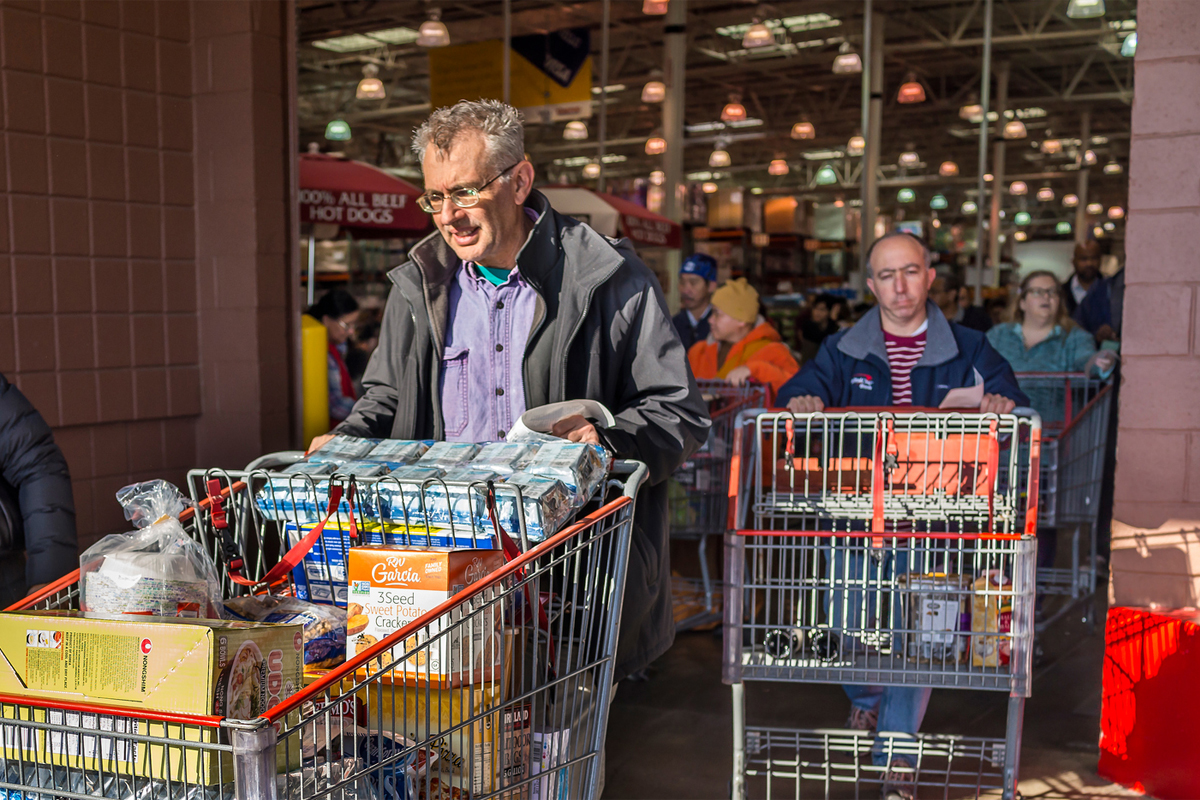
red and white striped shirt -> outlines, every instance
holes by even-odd
[[[884,330],[884,334],[892,386],[892,405],[912,405],[911,371],[920,359],[926,346],[926,335],[928,324],[926,320],[914,335],[906,337],[893,335]]]

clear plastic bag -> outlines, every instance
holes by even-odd
[[[125,486],[115,495],[125,510],[125,515],[138,529],[128,533],[107,535],[80,556],[81,610],[99,614],[138,614],[168,617],[223,618],[219,575],[212,560],[199,544],[187,535],[177,517],[192,503],[172,484],[160,480]]]

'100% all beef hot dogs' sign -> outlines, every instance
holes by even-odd
[[[412,199],[403,194],[320,190],[321,189],[304,189],[299,192],[301,208],[301,221],[308,223],[326,223],[344,225],[390,227],[396,222],[396,212],[406,208]]]

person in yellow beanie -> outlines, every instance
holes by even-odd
[[[727,282],[713,294],[710,302],[714,309],[710,318],[710,336],[704,341],[698,342],[689,349],[688,360],[697,379],[723,379],[737,387],[752,379],[770,387],[772,394],[799,370],[799,365],[774,328],[758,314],[759,298],[757,291],[742,278]]]

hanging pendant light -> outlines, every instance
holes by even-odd
[[[661,170],[655,170],[650,173],[649,178],[650,183],[655,186],[662,186],[665,182],[665,173]]]
[[[1137,48],[1137,34],[1136,31],[1126,36],[1120,49],[1120,55],[1124,57],[1131,58],[1135,56]]]
[[[776,158],[770,162],[767,170],[770,175],[775,176],[782,176],[788,174],[789,170],[789,166],[785,160],[781,158]]]
[[[592,161],[585,165],[582,171],[582,173],[585,178],[594,179],[599,177],[601,170],[600,163]]]
[[[1027,240],[1028,236],[1026,232],[1022,230],[1016,230],[1013,235],[1015,241],[1020,242],[1024,242]]]
[[[1083,164],[1088,166],[1095,165],[1098,160],[1096,154],[1093,150],[1089,149],[1085,151],[1083,158]]]
[[[800,140],[813,139],[816,137],[814,124],[806,120],[802,120],[793,125],[790,135],[792,139]]]
[[[1097,202],[1093,202],[1086,205],[1086,213],[1093,216],[1098,216],[1104,212],[1104,208],[1102,204]]]
[[[1022,196],[1027,194],[1028,190],[1027,184],[1022,181],[1013,181],[1009,187],[1009,193],[1014,196]]]
[[[946,197],[941,194],[935,194],[930,201],[930,208],[936,210],[943,210],[948,208],[948,202]]]
[[[1074,19],[1087,19],[1105,16],[1106,9],[1104,0],[1070,0],[1067,10],[1067,17]]]
[[[910,72],[901,86],[897,95],[897,102],[903,104],[912,104],[924,102],[927,98],[923,87],[917,80],[915,74]]]
[[[939,175],[946,177],[951,177],[959,174],[959,168],[956,162],[952,161],[944,161],[939,168]]]
[[[963,202],[961,209],[962,213],[968,215],[976,213],[979,210],[977,205],[974,201],[968,200]]]
[[[1125,212],[1123,208],[1119,206],[1112,206],[1107,211],[1107,217],[1111,220],[1116,220],[1124,218]]]
[[[918,166],[920,163],[919,155],[914,151],[910,150],[901,153],[898,160],[899,167],[912,168]]]
[[[815,176],[815,183],[818,185],[832,185],[838,183],[838,178],[836,173],[830,165],[827,164],[820,167]]]
[[[1123,168],[1116,160],[1111,160],[1104,166],[1103,171],[1105,175],[1114,175],[1121,174]]]
[[[1070,222],[1065,221],[1061,221],[1056,224],[1056,234],[1063,235],[1070,234],[1072,231],[1072,226]]]
[[[720,116],[721,121],[726,122],[737,122],[744,121],[747,117],[747,113],[745,108],[741,102],[741,94],[734,93],[729,96],[729,101],[722,110]]]
[[[646,140],[645,149],[646,155],[658,155],[664,153],[666,149],[666,141],[662,137],[654,136]]]
[[[742,41],[742,47],[746,49],[752,49],[771,45],[775,43],[774,36],[769,28],[761,22],[755,19],[744,35]]]
[[[708,161],[708,166],[716,168],[722,168],[730,166],[731,160],[728,152],[718,145],[718,148],[711,152]]]
[[[707,194],[712,194],[718,192],[718,187],[716,183],[712,182],[704,182],[701,187],[703,192]]]
[[[916,198],[916,194],[913,189],[906,187],[900,189],[897,194],[897,202],[905,204],[914,202]]]
[[[1037,192],[1036,197],[1039,202],[1050,202],[1054,200],[1055,196],[1054,190],[1048,186],[1043,186]]]
[[[363,79],[357,84],[356,99],[384,99],[386,95],[385,88],[381,80],[377,79],[378,67],[371,62],[363,66]]]
[[[848,156],[861,156],[865,151],[865,138],[861,135],[857,134],[848,139],[846,154]]]
[[[1107,231],[1111,231],[1115,230],[1115,223],[1111,221],[1106,221],[1103,225],[1103,229]]]
[[[430,11],[430,19],[422,23],[419,29],[419,34],[416,44],[423,47],[442,47],[450,45],[450,38],[446,25],[440,21],[440,10],[435,8]]]
[[[666,15],[668,8],[669,0],[644,0],[642,8],[642,13],[646,15]]]
[[[336,119],[328,122],[325,132],[325,139],[332,141],[347,141],[351,139],[351,129],[348,123],[340,119]]]
[[[1003,137],[1008,140],[1027,138],[1027,129],[1023,122],[1018,119],[1013,119],[1005,124],[1003,131]]]
[[[984,178],[985,182],[992,182],[994,179],[994,175],[990,173],[985,173]]]
[[[1062,144],[1061,140],[1055,139],[1047,139],[1042,142],[1041,146],[1041,150],[1044,154],[1051,155],[1056,155],[1062,152]]]
[[[982,120],[983,116],[983,111],[982,107],[976,99],[972,102],[959,108],[959,115],[961,119],[973,122],[978,122]]]
[[[839,52],[834,61],[832,70],[834,74],[856,74],[862,72],[862,63],[860,55],[852,49],[849,43],[844,41],[839,48]]]
[[[661,103],[665,98],[665,84],[661,81],[655,80],[651,80],[644,85],[641,94],[641,101],[645,103]]]
[[[1022,211],[1016,213],[1013,220],[1015,225],[1028,225],[1031,221],[1031,216],[1028,212]]]
[[[563,134],[563,140],[586,140],[588,137],[588,130],[586,124],[582,121],[578,120],[568,121],[564,129]]]
[[[1062,206],[1069,208],[1073,208],[1078,206],[1079,200],[1078,195],[1070,193],[1063,196],[1062,201]]]

